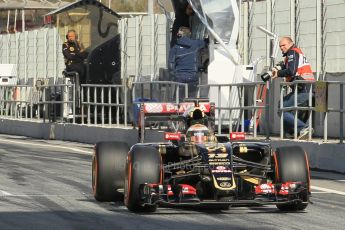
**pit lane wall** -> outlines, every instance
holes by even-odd
[[[118,141],[127,142],[130,146],[138,142],[138,131],[131,126],[124,128],[114,128],[95,126],[88,126],[75,124],[57,123],[43,123],[27,121],[22,121],[6,119],[0,119],[0,133],[3,134],[18,135],[41,139],[52,139],[85,143],[94,144],[100,141]],[[333,143],[323,143],[320,141],[315,141],[309,142],[303,141],[281,140],[276,138],[272,138],[271,143],[274,148],[284,146],[299,145],[307,152],[309,159],[310,167],[319,169],[345,173],[345,144]],[[163,132],[154,130],[146,130],[146,134],[145,134],[147,142],[163,141]]]

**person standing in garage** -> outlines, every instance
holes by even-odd
[[[205,40],[195,40],[190,38],[191,32],[189,28],[185,27],[180,27],[178,34],[178,38],[175,45],[171,49],[169,55],[169,69],[171,80],[176,82],[188,84],[188,96],[184,94],[184,87],[179,87],[179,99],[185,98],[185,96],[190,97],[196,97],[197,90],[197,86],[199,82],[197,75],[198,69],[198,58],[199,50],[205,46]]]
[[[176,43],[178,37],[177,36],[178,32],[180,27],[184,27],[191,28],[191,18],[190,18],[194,13],[194,11],[191,5],[187,3],[181,8],[184,10],[176,10],[175,20],[174,21],[172,29],[172,36],[170,44],[170,47],[173,47]]]

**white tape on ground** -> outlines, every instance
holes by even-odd
[[[1,195],[0,193],[0,195],[5,196],[12,196],[12,194],[2,190],[0,190]]]
[[[53,144],[47,144],[33,143],[17,141],[5,139],[0,139],[1,142],[11,143],[24,145],[39,146],[43,147],[47,147],[51,148],[53,145],[55,148],[66,149],[77,152],[81,153],[92,154],[92,150],[89,151],[76,148],[64,146]]]
[[[345,196],[345,192],[335,190],[321,187],[315,186],[311,186],[311,189],[314,189],[325,192],[332,193]]]
[[[8,193],[4,194],[1,194],[1,192],[0,192],[0,196],[2,195],[2,196],[19,197],[85,197],[85,195],[69,195],[71,194],[67,195],[60,195],[56,194],[58,195],[41,194],[12,194]]]

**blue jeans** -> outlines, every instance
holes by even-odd
[[[196,96],[197,90],[198,80],[195,74],[185,73],[177,73],[175,78],[174,81],[176,82],[183,83],[187,83],[188,85],[188,97],[193,98],[197,97]],[[185,97],[185,88],[180,86],[179,89],[179,97],[180,101],[184,99]]]
[[[284,128],[284,132],[292,134],[294,133],[294,111],[284,111],[283,114]],[[293,107],[294,105],[294,92],[291,92],[283,98],[283,108],[288,107]],[[300,106],[303,104],[306,104],[309,100],[309,95],[308,93],[304,91],[297,94],[297,105]],[[308,126],[305,122],[297,118],[297,129],[298,133],[304,128]],[[280,103],[279,101],[279,105],[280,107]]]

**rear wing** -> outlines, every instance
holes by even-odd
[[[214,117],[214,108],[215,108],[214,104],[207,101],[194,100],[194,101],[183,102],[178,104],[176,103],[147,102],[140,103],[139,120],[138,125],[139,131],[139,140],[142,144],[144,142],[145,126],[147,122],[153,122],[176,121],[184,121],[184,113],[192,108],[199,108],[203,113],[209,117]]]

